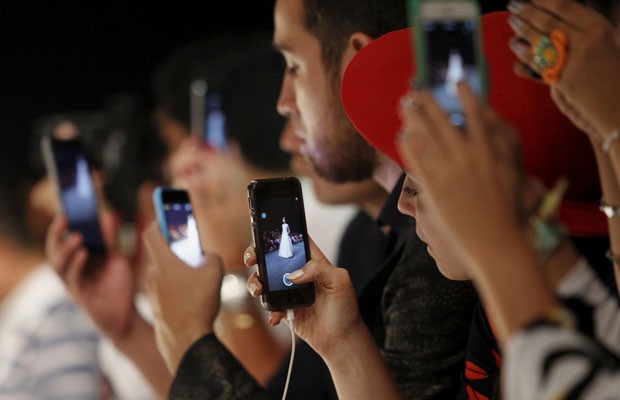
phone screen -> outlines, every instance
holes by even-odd
[[[184,199],[177,195],[170,200],[166,195],[164,190],[162,206],[163,216],[165,219],[165,235],[170,244],[171,251],[180,259],[190,266],[197,267],[201,265],[203,261],[203,255],[196,221],[189,198]],[[175,191],[172,193],[185,193],[181,191]]]
[[[222,98],[220,94],[216,92],[209,92],[206,96],[205,128],[204,139],[211,149],[221,152],[226,151],[228,147],[227,136],[227,121],[226,116],[222,109]]]
[[[222,104],[223,100],[221,94],[210,89],[206,81],[201,79],[196,79],[190,86],[191,128],[192,133],[200,140],[207,144],[209,148],[218,152],[223,152],[228,149],[227,124],[226,116],[222,109]]]
[[[457,126],[463,126],[465,121],[457,90],[457,83],[465,79],[478,95],[482,94],[482,79],[480,69],[476,61],[476,41],[477,21],[472,19],[464,20],[422,20],[421,27],[425,41],[427,60],[427,85],[441,105],[448,113],[453,124]]]
[[[83,236],[85,247],[91,250],[97,251],[105,248],[99,224],[97,198],[95,188],[90,173],[89,165],[78,143],[74,141],[66,141],[52,140],[52,148],[64,212],[69,221],[69,226],[71,230],[80,232]]]
[[[303,267],[309,259],[305,251],[307,247],[302,214],[303,209],[299,197],[266,197],[257,202],[256,216],[262,249],[264,255],[269,291],[279,291],[293,288],[310,286],[310,284],[295,285],[288,278],[288,274]]]

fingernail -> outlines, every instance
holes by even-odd
[[[523,21],[518,16],[514,15],[513,15],[508,18],[508,22],[514,29],[515,30],[520,30],[523,25]]]
[[[522,41],[519,39],[514,37],[510,40],[509,45],[513,52],[518,56],[524,58],[528,56],[530,51],[530,47],[526,45],[524,45]]]
[[[304,275],[304,271],[300,269],[290,273],[288,276],[289,279],[294,280],[299,278],[303,276]]]
[[[248,290],[252,296],[255,296],[256,291],[258,288],[258,286],[254,283],[250,283],[248,287]]]
[[[407,94],[407,95],[402,96],[400,100],[400,104],[403,109],[409,109],[413,107],[413,103],[414,103],[413,99],[411,95]]]
[[[244,255],[243,260],[244,258],[244,263],[245,265],[251,256],[249,252],[246,252]]]
[[[522,3],[519,1],[514,0],[510,1],[507,7],[508,10],[513,13],[518,13],[520,12],[522,8]]]

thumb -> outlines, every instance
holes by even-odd
[[[101,208],[99,217],[100,229],[106,246],[108,250],[112,250],[116,249],[117,245],[117,236],[119,228],[119,222],[113,212]]]

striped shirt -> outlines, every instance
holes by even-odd
[[[25,279],[0,305],[0,400],[15,399],[99,399],[102,380],[102,375],[98,365],[97,349],[99,336],[95,328],[69,297],[63,284],[51,268],[45,265],[40,265],[28,275]]]
[[[559,295],[578,297],[593,309],[591,314],[594,336],[551,323],[536,323],[516,334],[508,344],[503,372],[504,386],[504,395],[506,399],[603,399],[607,400],[620,399],[620,320],[620,311],[616,297],[612,295],[585,263],[581,262],[563,281],[558,289]]]

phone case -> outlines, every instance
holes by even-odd
[[[266,254],[263,250],[264,243],[261,238],[262,233],[259,229],[259,221],[258,209],[263,200],[259,192],[266,190],[271,194],[278,193],[278,185],[283,182],[290,189],[282,190],[283,196],[290,195],[289,191],[292,186],[297,186],[294,196],[298,197],[300,212],[300,217],[304,239],[304,249],[306,256],[304,264],[310,259],[307,231],[303,205],[303,199],[300,182],[294,177],[258,180],[252,181],[248,186],[248,202],[250,211],[253,235],[258,261],[258,268],[259,278],[263,286],[264,290],[261,300],[263,307],[268,310],[280,310],[308,306],[315,302],[314,287],[313,283],[294,286],[289,289],[281,289],[271,290],[269,283],[271,279],[280,280],[280,275],[267,271]],[[265,189],[265,185],[269,186],[269,189]],[[283,279],[287,276],[284,273]]]
[[[440,3],[444,0],[409,0],[408,9],[409,24],[413,27],[412,31],[414,36],[413,41],[415,44],[416,68],[417,72],[416,79],[416,86],[425,87],[428,85],[429,79],[427,46],[425,42],[425,36],[422,30],[422,21],[421,8],[423,3]],[[486,102],[486,96],[489,88],[488,69],[483,50],[480,20],[480,9],[477,0],[449,0],[446,2],[456,2],[469,3],[476,7],[477,28],[475,34],[476,46],[477,50],[475,56],[477,65],[481,75],[481,99]]]

